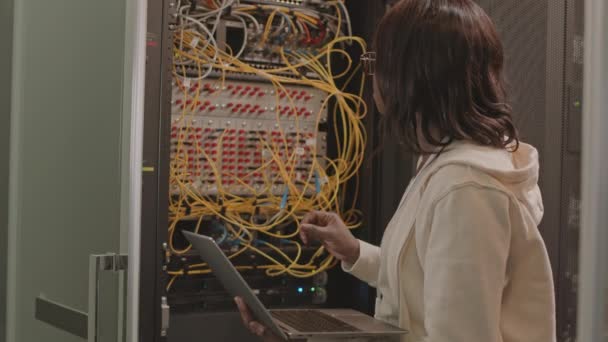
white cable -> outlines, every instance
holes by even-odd
[[[182,38],[180,42],[180,49],[183,50],[183,34],[185,30],[189,25],[184,25],[183,20],[185,19],[201,29],[209,38],[206,43],[202,48],[203,51],[207,49],[211,44],[214,49],[213,63],[217,62],[219,46],[218,46],[214,36],[222,16],[224,10],[236,2],[234,0],[223,0],[221,8],[201,14],[186,15],[184,12],[189,9],[189,6],[184,6],[179,9],[180,23],[182,27]],[[242,14],[233,16],[243,23],[244,36],[243,43],[240,49],[234,57],[235,58],[239,58],[244,52],[246,48],[248,40],[248,34],[247,23],[243,17],[244,16],[251,19],[259,32],[260,29],[260,25],[254,17],[246,13],[240,13]],[[211,18],[216,19],[211,30],[209,30],[203,22],[205,22]],[[184,60],[176,61],[176,65],[192,65],[193,61],[186,59]],[[194,78],[198,80],[205,78],[211,73],[212,68],[211,65],[201,77]]]
[[[318,12],[306,9],[300,8],[296,9],[294,9],[294,11],[299,12],[308,16],[312,17],[316,19],[319,19],[320,17]]]
[[[212,64],[216,63],[218,56],[218,47],[214,37],[206,26],[197,20],[186,15],[182,15],[183,18],[190,21],[200,27],[204,31],[208,34],[209,38],[208,43],[204,46],[206,46],[203,51],[211,44],[215,47],[214,51],[214,56],[211,63],[209,65],[209,69],[200,77],[194,79],[199,80],[206,78],[212,72],[213,68]]]
[[[300,31],[301,32],[305,32],[305,30],[303,26],[305,24],[303,24],[298,20],[297,19],[296,24],[298,27]]]
[[[179,26],[179,27],[181,30],[181,34],[180,47],[179,45],[180,50],[183,50],[183,39],[184,25],[182,16],[183,12],[183,9],[187,7],[188,6],[182,6],[184,7],[178,7]],[[177,5],[179,6],[179,4]]]
[[[215,14],[217,12],[216,20],[212,29],[211,32],[214,35],[216,31],[220,21],[222,15],[224,10],[231,6],[234,2],[234,0],[224,0],[221,7],[214,11],[208,12],[205,18],[208,16]]]
[[[205,22],[210,18],[215,17],[215,20],[212,27],[211,31],[206,30],[208,31],[210,35],[214,37],[220,22],[222,13],[220,11],[217,16],[211,15],[208,14],[201,18],[201,22]],[[209,40],[205,46],[204,46],[203,50],[207,48],[209,45]],[[192,17],[191,18],[195,20],[197,19],[193,17]],[[214,45],[217,47],[217,44]]]
[[[256,33],[260,33],[262,29],[261,28],[260,24],[254,16],[248,13],[243,12],[239,11],[233,11],[232,13],[235,15],[237,15],[246,17],[252,21],[256,28]]]
[[[277,14],[281,15],[283,18],[289,22],[290,22],[290,26],[289,24],[288,27],[291,31],[291,24],[295,23],[294,22],[291,17],[287,14],[282,12],[277,12]],[[284,22],[279,29],[275,30],[275,34],[279,34],[282,32],[279,30],[282,30],[284,26]],[[296,33],[295,31],[294,34]]]
[[[210,18],[215,16],[215,21],[210,32],[205,26],[205,30],[209,35],[210,37],[214,37],[222,15],[224,10],[234,4],[235,0],[224,0],[221,6],[217,9],[199,14],[186,15],[199,25],[204,25],[197,20],[197,19],[201,18],[202,21],[206,21]],[[212,39],[209,39],[203,49],[203,51],[207,49]],[[186,16],[184,13],[180,15]],[[217,44],[213,45],[217,48]],[[197,6],[199,8],[203,7]]]
[[[283,16],[281,19],[281,21],[274,33],[275,34],[276,34],[280,33],[283,28],[285,27],[286,21],[285,17]]]
[[[334,1],[336,2],[331,2],[331,4],[336,4],[341,7],[344,14],[344,17],[347,24],[347,30],[348,36],[352,36],[352,27],[349,14],[347,9],[343,2],[339,1]]]

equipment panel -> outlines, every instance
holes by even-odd
[[[172,101],[172,115],[180,115],[188,113],[216,117],[223,117],[280,121],[319,121],[323,123],[327,121],[327,94],[320,90],[311,87],[287,85],[275,86],[271,84],[254,82],[225,80],[217,80],[193,81],[189,78],[179,79],[179,85],[175,84],[173,88]]]
[[[294,181],[296,187],[310,194],[319,181],[315,167],[324,167],[327,148],[327,134],[319,131],[319,125],[327,122],[327,95],[319,90],[309,87],[285,85],[278,88],[270,84],[259,82],[224,80],[193,81],[188,78],[181,78],[179,85],[175,82],[172,100],[171,159],[176,181],[187,185],[188,189],[202,195],[216,195],[221,191],[239,195],[260,196],[269,190],[273,195],[282,194],[290,179]],[[179,193],[179,186],[175,183],[171,190],[174,194]]]
[[[181,231],[186,230],[212,236],[267,306],[305,306],[324,305],[329,298],[326,290],[327,272],[338,263],[320,244],[304,245],[299,237],[299,225],[305,214],[313,210],[337,211],[351,229],[360,226],[360,213],[357,209],[358,170],[362,163],[367,138],[362,121],[368,110],[362,96],[365,77],[351,55],[365,52],[365,41],[352,35],[349,15],[343,1],[285,1],[183,0],[176,2],[169,16],[172,38],[172,46],[169,163],[169,225],[163,265],[167,276],[165,291],[169,305],[177,311],[198,311],[211,312],[233,308],[232,299],[220,288],[211,271],[182,236]],[[350,84],[359,84],[357,93],[346,91]]]

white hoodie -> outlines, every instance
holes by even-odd
[[[455,142],[420,172],[410,184],[402,202],[385,231],[381,248],[360,241],[361,253],[354,265],[343,264],[344,269],[377,288],[376,317],[411,331],[401,340],[411,342],[556,342],[554,291],[551,269],[545,246],[537,227],[543,215],[542,199],[538,186],[538,156],[534,147],[522,143],[516,153],[480,146],[466,142]]]

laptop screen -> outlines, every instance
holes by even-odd
[[[202,235],[192,233],[187,231],[183,231],[184,235],[197,251],[204,262],[208,263],[213,273],[220,281],[227,291],[233,296],[238,296],[242,298],[248,306],[256,319],[269,328],[277,335],[287,339],[286,335],[277,325],[272,318],[270,314],[223,252],[212,238]]]

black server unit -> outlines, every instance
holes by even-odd
[[[582,75],[582,0],[477,0],[496,22],[505,46],[510,97],[523,139],[538,148],[541,161],[541,187],[545,201],[545,217],[540,228],[548,248],[555,276],[558,305],[558,341],[571,341],[575,335],[578,226],[581,91]],[[197,259],[191,252],[176,256],[171,253],[169,226],[170,162],[176,151],[172,141],[179,137],[182,128],[171,122],[176,106],[196,106],[208,112],[211,104],[201,97],[201,103],[177,103],[173,65],[175,31],[179,28],[177,10],[194,2],[189,0],[161,0],[148,3],[148,58],[146,82],[142,256],[140,323],[140,341],[151,341],[245,341],[251,338],[213,280],[188,266]],[[413,157],[382,137],[370,90],[368,86],[362,96],[368,106],[368,113],[362,124],[367,133],[366,158],[359,171],[358,209],[364,213],[363,224],[355,235],[374,243],[379,243],[385,226],[396,207],[413,170]],[[321,287],[328,296],[318,305],[350,307],[372,313],[374,290],[335,269],[330,271],[327,283]],[[393,1],[359,0],[345,2],[352,26],[352,34],[363,38],[370,44],[378,21]],[[236,50],[246,38],[237,22],[218,22],[217,39]],[[325,1],[277,0],[240,1],[259,8],[247,14],[264,16],[261,5],[280,5],[289,9],[304,6],[316,8]],[[292,277],[280,277],[270,281],[280,288],[294,290],[315,288],[323,279],[300,281]],[[311,294],[307,293],[308,299],[291,295],[265,298],[269,305],[305,306],[313,304]],[[240,84],[239,95],[249,85],[247,96],[256,86],[259,93],[268,83],[253,84],[258,78],[226,77],[234,92]],[[208,93],[226,90],[229,84],[202,82],[200,91]],[[268,278],[253,275],[248,280],[262,289]],[[341,125],[329,119],[321,130],[331,138],[333,125]],[[173,280],[169,272],[195,275],[189,280]],[[355,47],[344,47],[356,61],[360,52]],[[199,222],[189,222],[173,229],[191,229]],[[349,198],[356,192],[352,182],[344,191]],[[216,227],[207,232],[222,238],[222,228]],[[213,6],[224,1],[197,0],[204,5]],[[336,154],[336,145],[327,145],[328,155]],[[189,36],[184,42],[198,46],[199,42]],[[214,227],[218,222],[204,221],[205,226]],[[356,86],[351,84],[346,91],[356,92]],[[210,79],[218,79],[223,75],[213,74]],[[229,15],[233,8],[221,10]],[[177,248],[184,248],[176,238]],[[206,134],[202,125],[200,135]],[[166,291],[170,283],[173,291]]]

